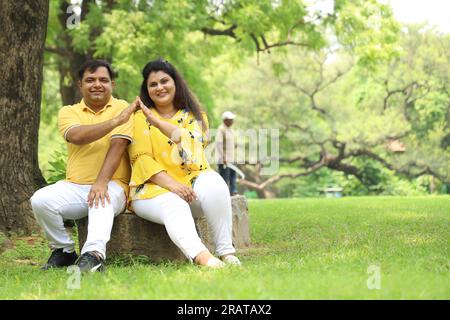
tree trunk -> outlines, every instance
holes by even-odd
[[[31,232],[37,228],[31,209],[29,199],[37,188],[46,184],[38,165],[38,135],[40,116],[41,92],[43,69],[43,57],[49,6],[49,0],[4,0],[1,5],[0,16],[0,29],[2,33],[0,41],[0,127],[3,134],[0,145],[0,229],[4,232]]]
[[[73,73],[74,69],[71,64],[67,67],[68,62],[62,59],[58,59],[57,64],[58,62],[58,67],[60,78],[59,85],[62,103],[62,106],[75,104],[81,100],[81,96],[74,79],[78,79],[73,77]],[[68,56],[67,59],[72,63],[72,56],[69,58]]]
[[[272,199],[277,198],[277,196],[276,192],[272,191],[267,188],[266,189],[260,190],[256,190],[256,191],[258,194],[259,198],[264,199]]]

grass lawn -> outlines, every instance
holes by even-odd
[[[70,289],[74,275],[64,270],[40,271],[39,266],[45,263],[49,253],[46,243],[41,237],[15,238],[11,241],[0,237],[0,299],[450,299],[450,249],[450,196],[433,197],[372,197],[329,199],[299,199],[249,200],[252,247],[237,252],[244,265],[240,268],[232,267],[219,270],[206,270],[187,263],[171,263],[153,264],[141,257],[125,260],[116,258],[108,261],[108,271],[81,277],[80,289]],[[371,285],[379,285],[379,289],[368,290],[368,278]]]

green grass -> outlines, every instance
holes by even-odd
[[[71,275],[64,270],[42,271],[38,268],[47,259],[49,252],[42,238],[15,238],[12,242],[0,237],[0,283],[0,299],[7,299],[450,299],[450,262],[449,255],[450,225],[450,196],[433,197],[372,197],[360,198],[249,200],[252,247],[238,252],[244,267],[218,270],[206,270],[187,263],[172,263],[152,264],[143,258],[109,260],[107,272],[94,274],[82,277],[79,289],[67,289],[67,283]],[[369,265],[379,265],[381,273],[381,289],[369,290],[366,283],[369,276],[368,269]]]

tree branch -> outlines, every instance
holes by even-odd
[[[360,149],[349,153],[348,152],[347,157],[351,157],[366,156],[380,163],[390,170],[395,170],[392,164],[387,161],[378,155],[368,150],[364,149]]]
[[[60,56],[65,56],[70,53],[66,48],[60,47],[56,47],[46,46],[45,49],[45,51],[51,53],[56,54]]]
[[[296,178],[302,176],[306,176],[312,173],[313,172],[318,170],[324,166],[320,161],[303,172],[292,174],[284,174],[276,175],[270,178],[262,183],[258,184],[244,179],[240,180],[239,179],[239,184],[253,188],[258,190],[262,190],[268,186],[268,185],[276,182],[282,179],[287,178]]]
[[[288,40],[288,41],[279,42],[271,44],[267,44],[267,43],[264,44],[264,48],[260,49],[257,50],[263,52],[265,51],[269,51],[269,53],[271,48],[272,48],[290,45],[298,46],[309,47],[309,45],[308,44],[299,42],[291,41]]]
[[[201,29],[202,32],[208,35],[215,36],[229,36],[235,39],[237,39],[237,37],[234,31],[237,27],[237,25],[233,24],[232,26],[226,29],[221,30],[219,29],[215,29],[206,27],[202,28]]]

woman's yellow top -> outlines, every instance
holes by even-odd
[[[154,108],[152,110],[158,118],[178,126],[181,130],[176,130],[175,135],[181,136],[180,144],[177,144],[167,137],[157,128],[148,123],[145,116],[141,110],[136,112],[134,118],[134,135],[133,140],[128,149],[132,168],[130,183],[130,191],[129,200],[149,199],[170,191],[148,181],[155,174],[162,171],[166,171],[172,178],[181,183],[192,186],[196,178],[201,172],[210,168],[205,155],[204,149],[207,143],[207,133],[202,128],[201,122],[197,121],[192,113],[184,109],[178,111],[173,117],[169,119],[161,117]],[[206,114],[202,113],[203,118],[208,128],[208,122]],[[171,138],[178,140],[176,136]]]

